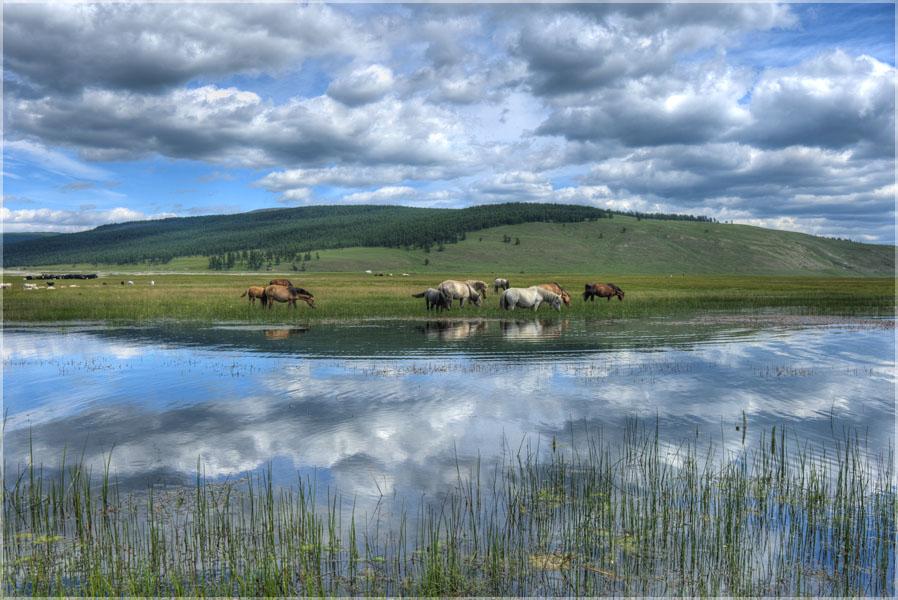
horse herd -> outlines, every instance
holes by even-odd
[[[494,293],[499,294],[499,288],[503,290],[499,299],[499,307],[505,310],[513,310],[517,308],[528,308],[535,311],[545,302],[560,312],[562,304],[568,307],[572,305],[570,294],[561,286],[554,282],[522,288],[511,287],[509,281],[503,278],[496,278],[493,283]],[[483,299],[487,296],[488,284],[479,280],[445,280],[436,288],[428,288],[423,292],[411,296],[415,298],[424,298],[427,312],[433,309],[437,311],[451,310],[452,301],[457,300],[462,308],[469,302],[478,307],[482,306]],[[271,308],[275,302],[285,302],[296,308],[296,300],[303,300],[312,308],[317,308],[313,294],[301,288],[295,287],[288,279],[272,279],[267,286],[250,286],[240,297],[247,297],[251,305],[259,298],[263,307]],[[583,295],[583,301],[592,301],[597,297],[610,299],[615,296],[622,301],[625,292],[613,283],[586,283]]]
[[[570,294],[557,283],[546,283],[523,288],[511,287],[508,279],[496,278],[493,283],[494,293],[499,294],[499,288],[503,290],[499,299],[499,307],[505,310],[513,310],[517,308],[528,308],[535,311],[545,302],[560,312],[562,303],[569,308],[572,304]],[[477,280],[458,281],[454,280],[445,280],[436,288],[430,288],[411,297],[425,298],[426,310],[451,310],[452,301],[458,299],[462,308],[469,300],[478,307],[482,306],[482,299],[487,297],[487,283]],[[593,300],[597,297],[604,297],[609,300],[615,296],[622,301],[625,293],[617,285],[609,283],[587,283],[583,295],[584,301]]]

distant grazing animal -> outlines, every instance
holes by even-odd
[[[561,286],[555,282],[548,284],[541,284],[533,287],[539,287],[550,291],[561,296],[565,306],[570,307],[572,306],[571,298],[569,293]]]
[[[121,285],[124,286],[125,284],[125,282],[123,281],[121,281]]]
[[[432,288],[428,288],[424,292],[417,294],[413,294],[412,297],[417,298],[425,297],[426,307],[428,311],[433,307],[437,310],[451,310],[451,298],[450,298],[443,294],[438,289]]]
[[[129,280],[128,282],[127,280],[127,285],[131,285],[131,286],[135,285],[134,282]]]
[[[272,279],[269,283],[269,285],[278,285],[290,287],[294,285],[287,279]]]
[[[507,310],[514,310],[515,307],[528,308],[536,311],[542,302],[547,302],[551,304],[553,308],[560,312],[562,300],[561,296],[550,291],[539,287],[523,288],[516,288],[512,287],[504,291],[500,297],[500,308]]]
[[[49,281],[47,283],[48,288],[49,287],[53,287],[55,284],[55,282]]]
[[[482,299],[475,289],[471,285],[466,282],[451,280],[446,280],[437,287],[441,293],[449,298],[450,306],[453,299],[459,299],[462,308],[468,300],[474,302],[477,307],[482,307]]]
[[[13,286],[12,285],[11,283],[0,283],[0,289],[9,289]]]
[[[620,301],[622,301],[624,297],[624,291],[614,284],[610,283],[586,283],[583,295],[584,302],[588,300],[593,301],[595,297],[605,297],[610,301],[611,297],[617,296]]]
[[[256,286],[251,286],[239,297],[249,296],[248,300],[250,304],[254,304],[257,298],[261,300],[263,308],[266,304],[265,291],[266,287]]]
[[[152,280],[148,282],[149,287],[150,286],[154,286],[155,284],[156,283]]]
[[[502,278],[495,278],[494,283],[494,290],[497,295],[500,288],[507,290],[510,286],[509,280]]]
[[[268,285],[264,291],[264,295],[262,299],[263,305],[268,304],[268,308],[271,309],[275,301],[280,302],[285,302],[296,308],[296,300],[303,299],[312,309],[317,308],[313,295],[304,289],[291,286]]]
[[[38,286],[36,284],[28,283],[24,283],[23,286],[25,290],[30,290],[37,289]]]
[[[482,281],[478,280],[467,280],[466,282],[474,288],[482,298],[486,298],[488,288],[486,283]]]

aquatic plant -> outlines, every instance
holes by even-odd
[[[34,461],[11,477],[3,472],[3,591],[9,595],[64,596],[503,595],[834,596],[895,594],[896,499],[892,453],[871,463],[858,436],[839,438],[829,447],[813,451],[781,430],[762,435],[757,446],[727,453],[686,440],[675,447],[661,441],[658,433],[633,422],[621,443],[611,445],[599,430],[588,433],[586,442],[535,448],[523,443],[517,451],[508,450],[494,469],[458,468],[456,487],[433,502],[422,498],[414,511],[382,505],[361,519],[350,496],[319,488],[315,477],[298,477],[295,486],[275,487],[270,467],[236,481],[206,482],[199,463],[194,487],[152,487],[144,493],[120,493],[107,459],[102,473],[95,474],[81,461],[66,463],[51,477]]]

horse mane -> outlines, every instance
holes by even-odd
[[[315,297],[311,293],[301,288],[290,286],[289,289],[290,293],[294,295],[301,294],[307,295],[310,297]]]
[[[554,285],[558,287],[561,291],[565,291],[565,289],[556,282],[553,282]]]
[[[612,288],[615,292],[622,292],[622,291],[619,287],[612,283],[607,283],[605,284]]]

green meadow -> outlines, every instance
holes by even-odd
[[[703,275],[618,275],[603,277],[586,274],[551,273],[507,275],[515,288],[556,281],[572,295],[572,307],[563,307],[560,316],[550,306],[541,306],[537,312],[518,309],[513,312],[502,311],[492,287],[493,273],[471,271],[461,274],[457,272],[371,275],[362,273],[168,274],[116,274],[90,280],[58,280],[50,291],[43,280],[31,282],[45,289],[25,290],[23,278],[7,273],[3,281],[12,283],[12,288],[2,290],[3,322],[112,321],[182,320],[201,322],[297,323],[375,318],[527,318],[561,316],[622,319],[702,313],[754,314],[767,312],[809,315],[886,316],[895,315],[895,278],[778,277]],[[482,307],[453,305],[451,312],[426,312],[424,300],[411,295],[436,286],[445,279],[482,279],[491,287]],[[239,296],[251,285],[266,285],[271,278],[283,276],[314,294],[318,309],[312,309],[300,301],[296,309],[280,303],[267,310]],[[626,292],[625,298],[584,302],[581,295],[587,282],[614,282]],[[130,279],[135,285],[120,285]]]

